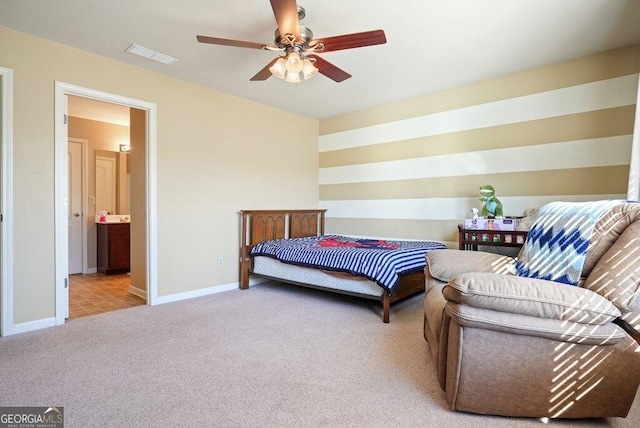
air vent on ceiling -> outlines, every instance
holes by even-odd
[[[179,59],[163,53],[135,44],[131,44],[126,50],[126,52],[149,59],[165,64],[170,65]]]

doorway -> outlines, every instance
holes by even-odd
[[[55,200],[56,210],[56,276],[55,280],[56,298],[56,326],[64,323],[69,314],[69,276],[68,207],[69,203],[68,184],[68,163],[67,94],[127,106],[143,114],[144,153],[141,158],[144,163],[142,188],[144,195],[139,202],[141,206],[137,230],[139,239],[137,243],[140,247],[139,253],[143,255],[142,262],[137,270],[137,274],[142,284],[139,289],[145,295],[148,306],[157,302],[157,255],[156,244],[157,240],[156,147],[157,108],[155,104],[64,83],[55,82],[55,92],[56,186],[56,196]]]
[[[107,265],[105,255],[97,248],[107,249],[100,245],[100,231],[103,226],[96,223],[96,213],[103,211],[110,215],[131,219],[129,208],[131,172],[139,179],[145,168],[139,161],[136,168],[131,168],[130,151],[123,151],[121,147],[131,148],[131,107],[67,94],[68,106],[68,196],[69,298],[69,320],[145,304],[146,292],[139,292],[140,287],[132,288],[131,277],[125,273],[117,275],[100,269]],[[129,242],[130,223],[126,227],[126,240],[122,242],[122,234],[109,234],[110,240],[119,237],[119,244],[114,241],[108,244],[120,264],[129,267],[131,254]],[[134,156],[140,157],[147,141],[136,141]],[[146,112],[142,112],[142,123],[135,122],[133,129],[140,129],[146,121]],[[135,218],[144,218],[137,212]],[[109,260],[115,261],[110,255]]]

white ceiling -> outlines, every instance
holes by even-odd
[[[339,84],[321,75],[299,84],[286,83],[274,77],[262,82],[249,82],[250,78],[277,55],[273,52],[242,48],[202,44],[196,41],[197,34],[262,43],[271,43],[276,25],[268,0],[30,0],[26,1],[0,0],[0,25],[38,36],[275,107],[320,119],[511,73],[625,46],[640,43],[640,0],[628,0],[299,0],[299,4],[306,8],[307,16],[302,22],[318,38],[384,28],[388,44],[322,54],[323,58],[354,76]],[[178,62],[169,66],[125,53],[131,42],[180,58]]]

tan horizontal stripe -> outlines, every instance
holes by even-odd
[[[471,130],[373,145],[319,153],[319,164],[321,168],[407,159],[447,154],[535,145],[546,143],[579,140],[621,135],[631,135],[633,131],[635,105],[620,107],[498,126]]]
[[[457,224],[462,222],[457,220],[413,220],[379,219],[341,218],[331,218],[327,217],[325,221],[325,233],[390,238],[421,240],[431,240],[457,242]]]
[[[542,67],[532,69],[425,95],[322,120],[320,124],[320,135],[324,135],[364,127],[485,103],[548,91],[561,88],[638,73],[640,69],[640,43],[632,46]]]
[[[434,197],[463,198],[479,196],[479,187],[483,184],[492,184],[496,189],[496,196],[536,196],[559,195],[608,194],[626,194],[627,188],[629,166],[614,166],[523,172],[430,178],[407,180],[326,185],[320,185],[320,201],[343,200],[416,199]]]

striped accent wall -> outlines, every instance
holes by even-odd
[[[493,184],[498,198],[503,203],[505,215],[523,215],[526,209],[557,200],[576,201],[626,197],[640,65],[640,44],[630,47],[535,69],[324,120],[320,122],[319,155],[320,208],[326,208],[326,232],[375,237],[441,240],[453,247],[457,246],[457,224],[468,216],[472,207],[480,208],[479,187],[483,184]]]

